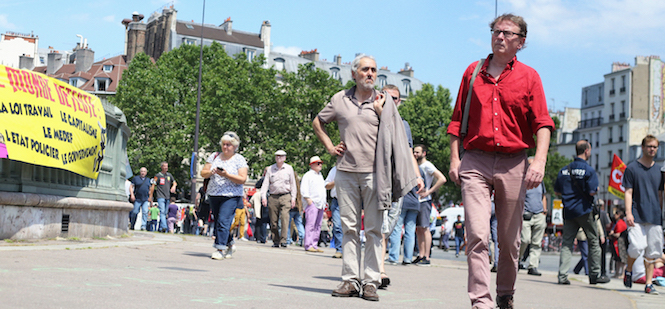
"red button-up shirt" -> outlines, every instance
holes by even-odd
[[[464,138],[463,145],[466,150],[477,149],[489,152],[515,153],[525,149],[535,147],[534,135],[540,128],[547,127],[553,131],[554,123],[548,113],[546,99],[540,77],[534,69],[514,59],[505,66],[497,81],[487,71],[489,61],[485,61],[474,82],[473,91],[469,113],[467,134]],[[468,86],[474,70],[479,61],[471,64],[464,73],[451,121],[446,132],[459,137],[464,105],[468,94]],[[489,60],[493,55],[488,55]]]

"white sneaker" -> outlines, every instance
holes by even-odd
[[[221,260],[225,258],[223,254],[218,250],[214,252],[213,252],[211,256],[211,258],[217,260]]]
[[[241,241],[248,241],[248,239],[244,237],[240,238]]]
[[[227,250],[222,250],[222,252],[224,259],[233,259],[232,254],[234,250],[233,250],[225,249]]]
[[[237,248],[235,244],[234,243],[231,247],[231,252],[234,253],[237,251]]]

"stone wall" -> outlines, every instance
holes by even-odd
[[[0,239],[32,239],[62,237],[103,237],[109,235],[121,235],[127,231],[128,213],[134,208],[130,203],[113,201],[28,193],[0,192]]]

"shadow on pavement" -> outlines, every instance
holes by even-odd
[[[341,279],[340,277],[326,276],[315,276],[312,278],[316,279],[320,279],[334,281],[341,281]]]
[[[272,286],[279,287],[288,288],[298,290],[315,293],[320,293],[329,295],[332,291],[332,289],[321,289],[306,287],[296,286],[284,285],[268,284]]]
[[[177,267],[157,267],[161,269],[180,271],[193,272],[208,272],[208,270],[194,269],[185,268]]]
[[[202,257],[210,258],[210,254],[199,252],[184,252],[183,255],[187,255],[191,256]]]

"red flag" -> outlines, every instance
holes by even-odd
[[[625,189],[622,185],[623,174],[626,166],[618,156],[614,154],[613,158],[611,171],[609,184],[608,191],[618,197],[622,199],[624,198]]]

